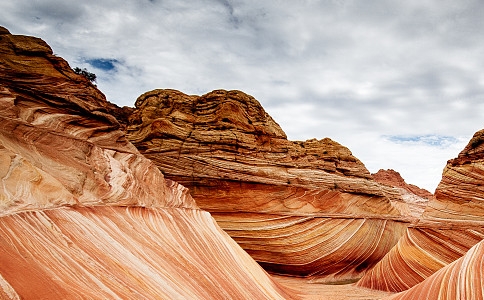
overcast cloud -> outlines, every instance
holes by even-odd
[[[13,33],[38,36],[47,41],[56,53],[66,59],[72,67],[84,67],[98,75],[98,85],[112,103],[131,106],[141,93],[157,88],[173,88],[189,94],[203,94],[215,89],[238,89],[256,97],[292,140],[329,137],[348,147],[372,172],[389,168],[399,171],[406,181],[434,191],[447,160],[456,156],[476,131],[483,128],[484,96],[484,1],[431,1],[421,0],[399,1],[249,1],[211,0],[199,1],[177,0],[95,0],[74,1],[60,0],[17,0],[0,2],[0,23]]]

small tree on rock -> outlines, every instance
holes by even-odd
[[[75,73],[83,76],[91,82],[93,83],[96,82],[96,78],[97,78],[95,74],[90,72],[85,68],[82,69],[78,67],[76,67],[72,69]]]

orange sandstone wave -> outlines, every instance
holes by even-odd
[[[449,160],[444,170],[442,179],[436,190],[435,197],[428,204],[418,223],[407,231],[407,233],[391,251],[369,272],[362,278],[358,286],[397,292],[406,290],[421,282],[442,268],[463,256],[468,250],[484,238],[484,191],[482,183],[484,179],[484,129],[477,132],[455,159]]]
[[[288,297],[246,253],[221,230],[207,212],[192,209],[124,207],[97,207],[84,208],[65,208],[21,213],[0,218],[0,271],[9,288],[0,285],[0,290],[11,299],[19,298],[24,299],[126,299],[141,298],[148,299],[283,299]]]
[[[263,269],[218,227],[208,212],[200,211],[186,188],[171,180],[167,180],[154,164],[143,156],[126,138],[117,120],[110,114],[117,110],[88,80],[74,73],[63,59],[55,56],[45,42],[37,38],[12,35],[5,28],[0,28],[0,299],[201,299],[226,298],[279,299],[292,298],[290,294],[274,283]]]
[[[141,95],[136,102],[136,109],[129,115],[126,129],[128,138],[143,154],[157,165],[166,177],[176,181],[188,187],[198,206],[211,212],[222,227],[267,270],[280,274],[312,277],[315,281],[330,282],[355,281],[384,256],[396,242],[410,222],[415,221],[419,212],[413,208],[414,204],[406,201],[399,190],[375,182],[366,168],[347,148],[328,138],[301,142],[289,141],[281,128],[264,110],[257,100],[243,92],[218,90],[202,96],[190,96],[174,90],[155,90]]]
[[[410,300],[431,299],[440,300],[469,299],[480,300],[484,299],[484,288],[483,284],[484,280],[484,241],[481,241],[470,249],[464,256],[443,268],[422,282],[407,291],[400,293],[387,299],[402,300]]]

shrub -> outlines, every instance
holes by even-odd
[[[95,74],[88,71],[86,68],[82,69],[78,67],[76,67],[72,69],[75,73],[83,76],[91,82],[93,83],[96,82],[96,78],[97,78]]]

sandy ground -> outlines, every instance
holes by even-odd
[[[387,292],[371,290],[369,289],[356,287],[354,284],[338,285],[331,285],[316,283],[309,283],[308,280],[301,278],[296,278],[273,275],[274,280],[286,287],[295,291],[296,294],[300,295],[302,299],[313,300],[319,299],[330,300],[371,300],[382,299],[393,294]]]

